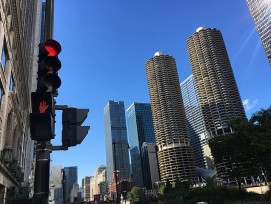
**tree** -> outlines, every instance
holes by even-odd
[[[133,187],[131,191],[128,194],[128,198],[130,202],[131,200],[131,203],[144,203],[145,199],[145,195],[144,191],[140,188],[136,187]]]
[[[218,136],[213,138],[209,143],[214,159],[216,165],[219,164],[223,163],[227,165],[229,169],[228,173],[230,177],[236,179],[240,190],[241,190],[241,177],[243,176],[247,176],[250,175],[245,173],[252,172],[247,169],[248,167],[251,171],[251,168],[249,168],[253,166],[253,162],[251,160],[251,156],[252,156],[248,150],[249,145],[249,141],[246,135],[245,134],[237,133],[231,133],[233,134],[229,134]]]
[[[255,174],[257,171],[260,175],[264,169],[270,173],[271,157],[270,158],[271,151],[271,105],[267,110],[262,109],[254,114],[249,121],[238,119],[232,120],[229,125],[234,129],[234,133],[218,136],[215,137],[209,141],[209,144],[216,164],[226,161],[228,162],[230,169],[230,176],[236,179],[238,183],[240,190],[241,188],[241,184],[240,180],[241,176],[247,176]]]

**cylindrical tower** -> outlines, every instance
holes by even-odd
[[[195,165],[194,158],[190,142],[187,124],[185,117],[184,109],[175,60],[172,56],[167,55],[157,52],[154,57],[147,61],[146,66],[147,78],[154,124],[156,143],[158,147],[158,160],[160,169],[161,179],[163,181],[190,180],[194,180],[195,176]]]
[[[199,101],[202,111],[207,130],[213,136],[233,132],[229,125],[229,119],[240,118],[246,119],[245,113],[230,62],[224,42],[221,32],[217,29],[200,27],[187,41],[187,46],[196,88],[198,93]]]

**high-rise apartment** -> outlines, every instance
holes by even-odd
[[[181,94],[175,59],[171,56],[162,54],[161,52],[158,52],[146,62],[146,68],[149,92],[155,133],[156,141],[158,148],[158,157],[161,179],[163,181],[169,181],[193,179],[195,178],[195,166],[194,157],[190,141]]]
[[[194,79],[200,105],[207,130],[211,136],[223,134],[232,132],[229,122],[230,119],[239,118],[246,118],[244,110],[232,69],[222,35],[220,31],[214,28],[209,28],[199,27],[196,31],[187,41],[187,46]]]
[[[72,198],[73,200],[74,191],[76,191],[78,187],[78,170],[77,166],[73,166],[75,167],[64,167],[64,171],[65,185],[64,184],[65,200],[67,202],[73,202]]]
[[[195,155],[195,160],[197,167],[206,168],[212,168],[213,164],[213,160],[210,154],[210,149],[208,144],[209,134],[206,128],[198,98],[197,92],[195,86],[193,75],[192,74],[181,83],[181,89],[183,100],[185,112],[188,124],[189,131],[191,140],[191,144]]]
[[[104,122],[105,132],[106,154],[107,178],[108,183],[112,182],[112,176],[114,171],[119,171],[121,179],[130,179],[130,172],[129,155],[128,148],[129,148],[127,136],[127,132],[125,116],[125,110],[123,101],[108,101],[104,109]]]
[[[269,0],[246,0],[249,9],[252,17],[257,29],[259,35],[266,53],[268,59],[270,64],[271,64],[271,33],[270,35],[271,26],[270,21],[271,23],[271,4]]]
[[[229,124],[229,120],[239,118],[246,119],[244,110],[239,93],[232,69],[222,35],[220,31],[214,28],[209,28],[199,27],[193,35],[191,35],[187,41],[187,46],[194,79],[195,85],[197,92],[200,106],[206,129],[211,137],[213,137],[233,132],[233,131]],[[225,162],[215,165],[219,176],[222,180],[228,180],[229,173],[227,169],[228,163]]]
[[[141,158],[141,148],[144,142],[155,143],[155,137],[153,123],[152,118],[151,105],[148,103],[134,103],[126,110],[127,124],[129,141],[130,149],[131,163],[132,177],[134,186],[140,187],[144,186],[142,171]]]

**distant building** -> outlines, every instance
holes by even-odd
[[[52,200],[51,204],[63,204],[62,199],[63,198],[62,191],[62,166],[53,166],[51,167],[50,178],[50,187],[49,185],[50,190],[50,194],[49,199]]]
[[[77,166],[73,166],[75,167],[64,167],[65,183],[64,188],[65,200],[66,202],[70,202],[70,201],[75,195],[75,191],[77,190],[78,184],[78,170]]]
[[[132,183],[130,180],[122,179],[120,173],[121,172],[115,171],[112,176],[112,180],[109,184],[108,188],[109,194],[109,200],[114,200],[114,201],[118,198],[119,201],[121,197],[122,196],[126,197],[128,192],[131,191],[132,187]]]
[[[106,181],[102,181],[104,182],[101,182],[98,184],[99,188],[100,195],[102,200],[106,200],[106,196],[108,195],[108,182]]]
[[[55,186],[56,187],[62,187],[62,166],[52,166],[51,168],[51,172],[50,176],[51,184]]]
[[[158,158],[161,180],[164,181],[188,180],[195,180],[195,165],[193,151],[190,142],[189,134],[187,125],[185,115],[180,88],[177,70],[175,59],[171,56],[162,54],[161,52],[157,52],[154,56],[148,60],[145,66],[146,68],[151,105],[156,141],[158,148]]]
[[[270,34],[271,27],[271,23],[270,25],[271,19],[271,4],[269,0],[246,0],[247,4],[256,27],[261,40],[268,59],[271,66],[271,32]]]
[[[144,142],[141,149],[142,171],[143,173],[144,187],[147,189],[151,189],[153,188],[155,183],[160,181],[159,171],[157,155],[157,147],[154,143],[150,143]]]
[[[90,201],[90,181],[92,177],[91,176],[87,176],[83,178],[82,181],[82,190],[83,192],[82,191],[83,200],[86,201]]]
[[[94,175],[95,176],[90,179],[90,201],[93,201],[95,196],[96,195],[100,195],[100,189],[99,185],[101,182],[105,182],[106,180],[106,166],[102,165],[96,169]]]
[[[112,181],[112,177],[114,170],[119,171],[122,178],[125,179],[130,179],[130,169],[128,147],[127,130],[126,126],[125,113],[124,102],[120,101],[119,102],[115,101],[108,101],[104,109],[104,122],[105,132],[106,154],[107,177],[107,181],[110,182]]]
[[[193,75],[192,74],[181,83],[181,90],[183,98],[185,112],[188,124],[192,147],[194,151],[195,160],[197,167],[208,168],[212,168],[213,165],[212,158],[210,158],[209,152],[204,152],[205,148],[209,148],[208,144],[209,134],[206,128],[205,124],[201,110],[200,104],[198,99],[198,95],[195,86]]]
[[[58,187],[54,189],[54,202],[53,200],[52,204],[63,204],[63,191],[62,187]]]
[[[141,158],[141,148],[144,142],[155,143],[155,137],[153,123],[152,118],[151,105],[148,103],[134,103],[126,110],[127,124],[129,141],[130,149],[131,162],[131,166],[133,185],[139,187],[145,187],[143,180]]]

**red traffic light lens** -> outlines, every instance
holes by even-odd
[[[52,39],[48,39],[50,40],[46,40],[44,44],[44,47],[48,53],[48,56],[57,56],[61,51],[61,45],[56,41]]]
[[[51,45],[45,45],[44,47],[47,52],[48,52],[48,56],[57,56],[58,53],[57,52],[55,48],[56,47],[54,47]]]

